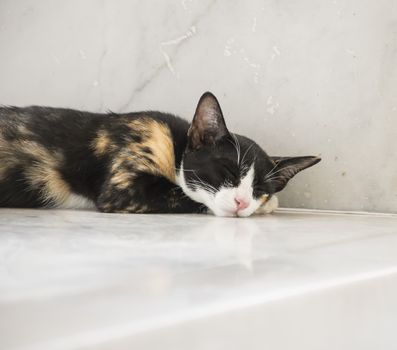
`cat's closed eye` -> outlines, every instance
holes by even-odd
[[[238,167],[235,165],[229,163],[231,162],[225,162],[222,167],[221,171],[227,182],[235,186],[239,183],[240,179],[240,175]]]

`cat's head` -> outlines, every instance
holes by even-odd
[[[319,162],[320,158],[311,156],[297,157],[269,157],[262,148],[253,141],[245,137],[228,132],[220,106],[215,96],[207,91],[200,99],[188,133],[188,143],[182,159],[181,167],[178,177],[178,182],[187,196],[196,201],[205,204],[216,216],[238,216],[245,217],[254,213],[258,208],[269,200],[273,194],[282,190],[291,178],[299,172]]]

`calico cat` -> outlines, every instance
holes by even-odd
[[[252,140],[228,131],[219,103],[213,94],[206,92],[200,98],[191,124],[177,116],[153,111],[121,114],[98,114],[67,109],[32,106],[24,108],[14,107],[0,107],[0,207],[96,208],[103,212],[134,213],[200,213],[209,210],[219,216],[248,216],[254,213],[269,213],[277,207],[277,199],[274,194],[282,190],[290,179],[300,171],[319,162],[319,158],[311,156],[299,157],[270,157]]]

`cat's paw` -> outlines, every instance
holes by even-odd
[[[257,209],[255,213],[257,215],[262,215],[269,214],[275,211],[278,207],[279,203],[278,199],[274,194],[268,201]]]

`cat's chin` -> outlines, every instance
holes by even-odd
[[[220,210],[214,211],[210,209],[207,209],[207,213],[215,216],[222,217],[237,217],[242,218],[252,216],[250,215],[254,214],[253,212],[243,211],[235,212],[237,211],[232,211]]]
[[[220,217],[237,217],[237,213],[236,212],[221,210],[217,210],[215,211],[208,208],[207,210],[207,214],[208,214]]]
[[[251,216],[254,212],[250,211],[251,212],[247,212],[243,210],[244,211],[240,211],[236,213],[237,218],[238,217],[243,218]]]

